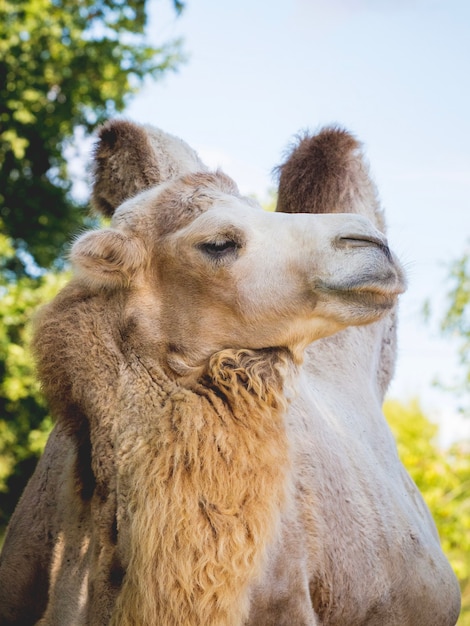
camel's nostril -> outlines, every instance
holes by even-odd
[[[337,238],[337,245],[340,247],[350,248],[355,247],[362,247],[375,246],[381,249],[389,261],[392,261],[392,256],[386,240],[370,235],[352,235],[354,234]]]
[[[371,245],[376,245],[380,247],[387,246],[386,240],[380,238],[373,235],[359,234],[350,234],[352,235],[342,236],[338,238],[338,243],[341,245],[355,247],[353,246],[361,247]]]

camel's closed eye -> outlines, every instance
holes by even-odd
[[[201,243],[198,247],[203,253],[215,260],[221,260],[233,256],[237,253],[241,246],[240,242],[230,238],[223,237],[214,241]]]

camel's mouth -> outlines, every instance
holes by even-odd
[[[370,263],[360,271],[352,272],[342,278],[325,281],[316,287],[327,296],[335,295],[344,302],[356,303],[362,307],[369,305],[373,308],[377,307],[390,308],[395,304],[398,296],[406,290],[407,284],[405,273],[400,264],[386,244],[380,241],[365,241],[350,237],[343,239],[343,245],[362,247],[369,245],[373,247],[381,253],[371,259]]]
[[[392,267],[385,273],[379,276],[372,276],[368,273],[361,276],[357,276],[342,283],[324,283],[318,286],[319,291],[329,294],[337,294],[343,298],[360,301],[370,299],[379,301],[383,299],[393,301],[406,290],[406,280],[403,273],[399,267]]]
[[[342,320],[347,323],[365,323],[379,319],[396,305],[398,298],[406,289],[406,282],[400,268],[393,268],[378,280],[365,279],[357,277],[354,281],[349,281],[345,284],[323,285],[317,290],[325,295],[325,301],[333,299],[342,305],[338,309],[337,313]]]
[[[361,309],[382,310],[389,310],[396,304],[398,296],[404,291],[403,289],[392,291],[386,291],[371,289],[362,289],[360,290],[337,290],[336,293],[343,303],[357,306]]]

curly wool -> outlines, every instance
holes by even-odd
[[[289,366],[287,353],[280,351],[238,351],[226,350],[212,357],[207,377],[192,389],[181,389],[170,395],[154,421],[147,419],[136,428],[137,415],[132,415],[132,432],[124,427],[118,438],[118,531],[125,544],[123,548],[127,571],[111,622],[115,626],[149,626],[157,624],[168,626],[235,626],[241,624],[248,614],[248,590],[263,562],[267,545],[277,529],[285,497],[289,463],[289,449],[283,421],[285,405],[282,392],[283,377]]]

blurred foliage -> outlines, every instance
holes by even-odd
[[[70,195],[71,184],[64,150],[72,141],[77,127],[89,134],[95,126],[124,109],[129,99],[146,77],[157,77],[163,72],[176,67],[181,58],[180,43],[175,41],[156,47],[148,44],[145,36],[146,0],[77,0],[71,3],[66,0],[0,0],[0,206],[1,232],[9,237],[18,253],[11,261],[10,269],[18,275],[27,272],[28,257],[41,267],[49,267],[57,260],[68,237],[82,225],[85,213],[84,207],[77,204]],[[178,13],[183,5],[179,0],[172,0]]]
[[[470,251],[466,251],[461,257],[454,261],[450,268],[449,279],[451,287],[447,295],[447,303],[448,307],[441,324],[441,329],[444,335],[455,337],[460,344],[459,353],[462,374],[462,378],[458,383],[455,391],[463,392],[468,401],[470,386]],[[470,405],[463,408],[470,412]]]
[[[470,440],[457,442],[446,449],[441,450],[437,442],[438,426],[430,422],[423,413],[417,400],[405,405],[397,401],[388,400],[384,406],[384,412],[397,441],[399,455],[401,459],[423,496],[434,518],[441,540],[442,546],[460,582],[462,593],[462,612],[458,624],[462,626],[470,626]]]
[[[264,198],[262,200],[255,195],[254,194],[253,198],[258,201],[264,210],[270,212],[275,212],[276,208],[278,196],[277,195],[277,190],[273,188],[267,190],[267,192]]]
[[[71,3],[64,0],[0,0],[0,526],[6,522],[27,480],[33,471],[51,426],[51,421],[35,380],[31,358],[27,349],[32,311],[41,303],[50,299],[65,281],[63,254],[66,243],[77,230],[91,222],[83,206],[71,195],[72,181],[66,156],[74,145],[75,137],[86,138],[97,125],[124,109],[129,100],[146,78],[153,79],[176,67],[182,59],[180,42],[172,41],[157,47],[148,43],[145,32],[148,0],[77,0]],[[170,0],[177,14],[183,7],[181,0]]]
[[[27,348],[29,342],[31,313],[40,304],[51,299],[65,283],[68,277],[66,273],[59,274],[49,273],[36,278],[25,276],[10,282],[3,271],[0,275],[0,527],[6,523],[44,447],[52,423],[35,377],[32,359]],[[0,234],[0,257],[6,265],[15,253],[13,247],[7,238]]]

